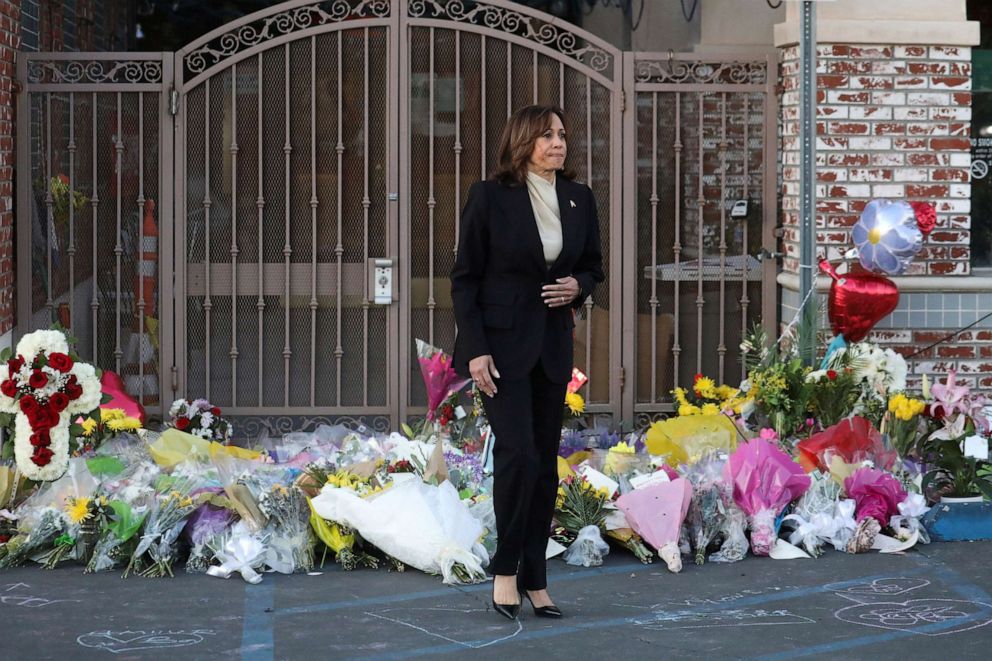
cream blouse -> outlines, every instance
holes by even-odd
[[[527,175],[527,186],[539,233],[543,246],[545,260],[549,268],[556,261],[562,249],[562,230],[555,182],[549,182],[539,175],[528,170]]]

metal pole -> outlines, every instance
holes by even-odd
[[[804,362],[811,364],[815,358],[816,326],[816,301],[811,292],[815,285],[815,252],[816,240],[815,217],[815,185],[816,179],[815,160],[816,138],[816,62],[815,9],[814,0],[802,0],[800,24],[800,159],[801,163],[800,184],[800,262],[799,271],[802,320],[799,331],[799,350]]]

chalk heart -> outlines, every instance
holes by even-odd
[[[861,600],[866,597],[894,597],[930,585],[930,581],[922,578],[899,578],[876,579],[869,583],[854,585],[835,592],[840,596]]]
[[[85,647],[101,649],[117,654],[142,650],[175,648],[198,644],[204,640],[203,635],[213,633],[213,631],[199,630],[190,632],[180,631],[147,631],[93,632],[79,636],[76,642]]]
[[[843,622],[896,631],[906,631],[922,635],[933,636],[948,635],[982,627],[992,623],[992,606],[981,602],[945,599],[920,599],[901,602],[887,602],[853,605],[835,612],[835,617]]]

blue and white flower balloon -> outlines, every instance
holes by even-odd
[[[922,248],[923,235],[919,228],[913,207],[908,202],[880,199],[869,201],[853,228],[852,238],[858,249],[859,260],[863,267],[870,271],[890,275],[899,275],[905,272],[909,264]]]

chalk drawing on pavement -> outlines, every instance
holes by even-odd
[[[975,601],[948,599],[917,599],[896,603],[867,603],[848,606],[835,612],[835,617],[841,621],[871,627],[899,631],[907,631],[917,634],[931,636],[947,635],[979,628],[992,623],[992,605]]]
[[[96,631],[83,634],[77,637],[77,643],[84,647],[104,650],[116,654],[141,650],[177,648],[199,644],[204,641],[205,636],[214,635],[216,631],[204,629],[195,630],[109,631]]]
[[[632,623],[643,628],[657,630],[692,629],[728,627],[768,626],[805,624],[816,623],[814,619],[799,615],[784,609],[732,609],[719,611],[694,611],[690,610],[676,611],[658,611],[644,617],[634,619]]]
[[[428,635],[471,649],[479,649],[508,640],[518,635],[523,629],[522,623],[518,620],[512,623],[514,629],[512,633],[494,638],[490,640],[459,640],[451,637],[443,632],[428,628],[437,625],[452,627],[451,633],[458,630],[457,623],[449,622],[433,623],[417,622],[418,617],[427,612],[478,613],[485,613],[483,609],[468,609],[444,608],[388,609],[377,612],[365,612],[366,615],[397,624],[416,630]],[[490,630],[506,631],[504,624],[497,627],[486,627]],[[396,616],[385,615],[389,612]]]

